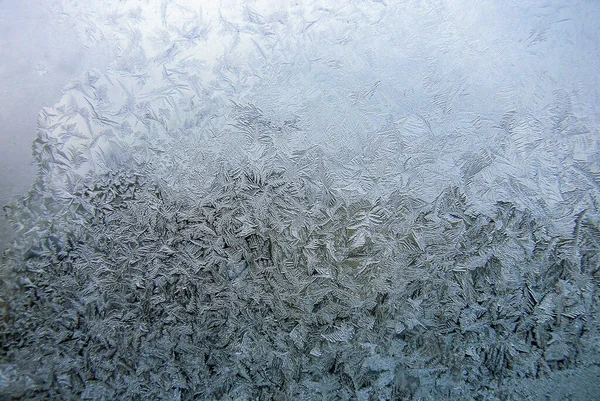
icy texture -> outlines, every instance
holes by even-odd
[[[21,235],[3,259],[1,391],[13,397],[136,399],[509,399],[529,397],[519,380],[540,379],[561,370],[583,369],[600,361],[598,295],[600,280],[598,85],[592,85],[598,54],[585,53],[598,44],[587,19],[598,9],[548,7],[470,6],[441,1],[434,4],[373,2],[298,4],[288,7],[257,4],[200,11],[165,1],[140,8],[121,6],[97,34],[123,41],[123,55],[104,73],[92,71],[66,89],[62,102],[41,112],[34,151],[39,167],[38,181],[28,196],[7,208]],[[563,73],[578,66],[579,74]]]

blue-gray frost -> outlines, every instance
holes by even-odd
[[[558,372],[593,367],[600,362],[600,171],[597,87],[551,69],[556,47],[569,57],[577,53],[571,44],[588,36],[559,18],[564,11],[538,12],[537,23],[502,33],[500,20],[464,16],[444,2],[432,7],[357,1],[320,7],[303,3],[269,13],[247,7],[235,22],[222,13],[213,25],[169,2],[162,2],[160,28],[146,38],[135,27],[143,12],[130,13],[129,44],[107,72],[92,71],[66,88],[61,102],[40,112],[38,137],[32,148],[40,171],[32,191],[6,208],[19,236],[3,257],[0,300],[0,391],[6,399],[218,399],[255,400],[528,399],[527,384]],[[581,56],[580,67],[598,62]],[[463,17],[467,26],[454,26]]]

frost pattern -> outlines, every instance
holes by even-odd
[[[471,41],[469,27],[453,27],[454,5],[437,1],[445,16],[428,9],[374,2],[321,6],[304,3],[263,15],[247,4],[238,15],[221,13],[208,23],[206,14],[163,0],[155,10],[162,23],[151,34],[98,27],[88,34],[124,36],[124,54],[104,73],[92,71],[66,89],[61,102],[40,112],[38,136],[33,147],[40,174],[30,194],[6,208],[20,235],[4,257],[2,270],[0,390],[9,397],[123,399],[507,399],[528,397],[517,383],[595,364],[599,359],[600,173],[598,116],[584,107],[585,89],[552,87],[544,77],[531,82],[511,75],[510,61],[519,57]],[[535,65],[546,41],[557,47],[560,35],[551,33],[554,14],[539,19],[541,26],[506,40]],[[106,17],[108,22],[127,18],[132,27],[142,23],[148,7]],[[454,50],[466,50],[446,33],[461,31],[472,52],[457,60]],[[491,78],[470,64],[474,60],[494,62]],[[206,56],[222,46],[222,57]]]

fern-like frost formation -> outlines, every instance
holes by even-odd
[[[198,19],[174,17],[191,11],[184,8],[162,14],[164,33],[151,37],[152,47],[133,34],[130,48],[105,73],[93,72],[67,89],[60,103],[41,112],[34,152],[40,173],[32,191],[5,208],[19,234],[2,263],[0,389],[7,399],[215,399],[258,400],[518,399],[530,397],[527,386],[558,372],[591,369],[600,361],[600,242],[598,126],[577,108],[577,95],[557,88],[544,99],[510,103],[515,108],[497,115],[495,106],[479,105],[467,89],[475,84],[458,69],[455,82],[445,82],[444,62],[430,64],[417,86],[390,73],[391,65],[420,69],[397,53],[374,54],[372,44],[383,42],[402,47],[392,38],[373,35],[385,25],[366,24],[363,42],[314,21],[300,8],[295,20],[281,12],[264,17],[248,8],[236,24],[221,16],[217,33],[229,47],[211,67],[198,52],[211,47],[208,25]],[[393,25],[397,18],[388,5],[355,3],[347,10],[312,9],[322,20],[341,25],[340,15]],[[308,50],[300,45],[325,38],[323,46]],[[407,46],[412,55],[433,50]],[[289,36],[313,29],[314,36]],[[140,11],[129,17],[142,21]]]

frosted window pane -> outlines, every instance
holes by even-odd
[[[40,112],[38,135],[33,147],[39,173],[31,193],[6,207],[19,235],[3,258],[0,389],[11,397],[141,399],[527,399],[549,393],[554,398],[568,397],[567,375],[578,375],[581,400],[598,390],[598,376],[599,345],[600,187],[597,5],[592,3],[470,2],[448,1],[426,2],[357,1],[349,2],[229,2],[203,8],[177,1],[120,2],[88,11],[69,1],[63,4],[65,15],[79,25],[84,43],[91,46],[107,38],[120,44],[121,54],[106,71],[92,70],[69,85],[59,103]]]

